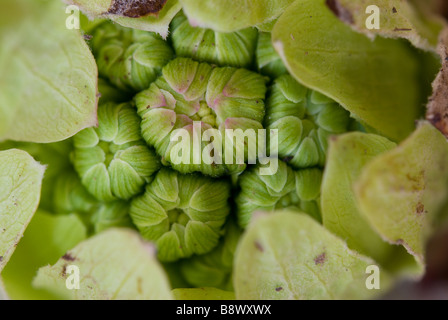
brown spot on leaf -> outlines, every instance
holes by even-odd
[[[323,253],[314,258],[315,265],[320,265],[323,266],[327,259],[326,254],[324,251]]]
[[[393,13],[397,13],[397,9],[394,7],[393,6],[392,11]]]
[[[151,15],[156,16],[163,8],[168,0],[113,0],[109,9],[107,13],[112,14],[133,18],[137,18],[146,16]]]
[[[63,260],[70,261],[74,261],[77,259],[70,254],[71,253],[66,253],[62,258]]]
[[[417,205],[416,209],[416,213],[419,215],[423,214],[425,212],[425,208],[424,206],[420,201]]]
[[[64,277],[66,276],[66,273],[67,265],[64,264],[62,269],[61,276]]]
[[[256,240],[254,244],[256,248],[256,249],[260,251],[260,252],[264,252],[264,248],[261,244],[261,243],[257,241]]]
[[[326,4],[333,13],[343,22],[349,24],[354,24],[354,20],[352,15],[350,11],[341,5],[338,0],[326,0]]]
[[[137,290],[139,294],[143,294],[142,285],[143,279],[140,277],[138,277],[137,280]]]
[[[408,28],[399,28],[395,27],[393,31],[397,32],[400,31],[412,31],[412,29]]]
[[[3,260],[3,256],[0,256],[0,262],[4,261]]]
[[[276,290],[274,291],[278,292],[283,290],[283,288],[282,287],[278,287],[274,289]]]

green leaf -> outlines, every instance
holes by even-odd
[[[219,289],[213,288],[180,288],[172,290],[172,294],[176,300],[235,300],[235,295],[233,292],[225,291]]]
[[[248,228],[241,240],[236,253],[234,275],[234,286],[237,299],[359,299],[368,298],[386,291],[389,283],[386,271],[380,270],[380,290],[367,290],[366,285],[367,276],[366,269],[369,265],[376,265],[373,261],[348,249],[343,241],[332,234],[310,217],[304,214],[288,211],[284,211],[271,214],[259,215]]]
[[[4,23],[0,23],[0,37],[2,41],[0,48],[0,85],[2,89],[0,93],[0,140],[6,139],[35,142],[53,142],[63,140],[73,135],[82,129],[96,125],[97,88],[97,68],[93,57],[79,30],[66,28],[66,20],[71,16],[65,13],[65,7],[58,1],[28,0],[20,0],[12,2],[8,0],[0,0],[0,21],[9,16]]]
[[[374,229],[385,239],[391,243],[403,245],[422,267],[425,265],[425,244],[435,227],[434,221],[447,199],[448,171],[448,145],[442,134],[429,123],[423,123],[409,138],[396,148],[379,156],[366,165],[355,189],[361,211]]]
[[[329,152],[323,181],[321,198],[323,223],[326,229],[345,240],[349,248],[371,257],[388,270],[399,271],[410,271],[421,273],[423,269],[415,270],[415,262],[402,247],[391,245],[385,241],[381,237],[372,227],[366,218],[359,211],[354,190],[354,184],[361,174],[364,166],[381,154],[393,149],[396,145],[385,138],[377,135],[354,132],[330,139]]]
[[[356,32],[339,20],[325,4],[325,0],[300,0],[291,5],[279,19],[273,30],[273,43],[290,73],[305,86],[318,91],[338,102],[360,120],[393,140],[402,140],[414,130],[414,122],[419,113],[418,60],[406,44],[401,41],[377,37],[374,42],[366,36]]]
[[[133,0],[129,1],[115,0],[100,0],[96,1],[86,0],[66,0],[66,2],[77,6],[91,19],[104,18],[108,18],[125,27],[159,33],[165,39],[168,35],[169,24],[176,14],[180,11],[182,7],[178,0],[165,0],[143,1]],[[133,8],[133,13],[128,9]]]
[[[0,152],[0,161],[1,165],[0,172],[0,272],[1,272],[13,253],[34,213],[38,205],[40,196],[41,185],[45,168],[34,160],[28,153],[15,149]]]
[[[123,299],[172,299],[171,289],[167,278],[161,266],[156,259],[153,246],[143,241],[137,233],[129,229],[109,229],[81,243],[65,255],[54,265],[41,268],[33,283],[38,288],[45,288],[64,297],[74,299],[92,299],[96,300]],[[79,268],[80,290],[67,290],[66,281],[71,281],[67,268],[72,265]]]
[[[210,0],[206,1],[188,0],[180,0],[191,25],[195,26],[199,26],[212,29],[216,31],[225,32],[233,32],[245,28],[263,24],[270,22],[278,17],[294,0],[248,0],[244,1],[222,0]]]
[[[32,286],[32,281],[40,267],[54,263],[70,249],[86,238],[86,228],[77,216],[73,214],[69,215],[59,216],[38,210],[33,218],[24,234],[23,238],[19,244],[14,254],[2,273],[5,287],[11,299],[17,300],[54,299],[58,297],[42,289],[37,289]]]
[[[443,20],[428,11],[426,0],[425,5],[419,6],[414,6],[413,1],[387,0],[360,0],[356,1],[348,0],[333,0],[333,9],[342,21],[350,25],[356,30],[365,34],[371,37],[378,35],[389,38],[403,38],[408,40],[416,47],[426,50],[430,50],[435,52],[438,40],[438,35],[442,29],[444,24]],[[366,13],[366,9],[373,4],[379,8],[379,29],[368,29],[366,25],[366,21],[373,13]]]

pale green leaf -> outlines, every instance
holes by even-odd
[[[386,291],[389,283],[387,273],[380,269],[380,290],[367,290],[366,285],[367,276],[366,268],[371,265],[376,265],[373,261],[347,248],[343,241],[332,234],[312,218],[305,214],[288,211],[277,212],[277,213],[260,215],[253,221],[242,238],[236,252],[234,272],[234,286],[237,299],[359,299],[368,298]]]
[[[172,290],[172,294],[176,300],[235,300],[235,295],[233,292],[225,291],[215,288],[181,288]]]
[[[322,187],[321,199],[323,224],[328,230],[346,241],[348,247],[374,259],[383,266],[389,270],[399,271],[403,272],[416,267],[414,259],[401,247],[391,245],[382,239],[370,225],[366,218],[361,214],[357,206],[354,190],[354,185],[366,164],[379,155],[394,148],[396,144],[381,136],[357,132],[353,132],[330,139],[328,157]],[[422,272],[422,268],[413,272]]]
[[[32,219],[21,241],[2,274],[6,290],[11,299],[18,300],[54,299],[59,298],[42,289],[37,289],[32,286],[32,281],[36,274],[39,268],[49,264],[53,264],[70,249],[86,238],[87,231],[84,225],[77,216],[73,214],[67,215],[55,215],[39,210]]]
[[[0,0],[0,21],[6,19],[6,23],[0,23],[0,36],[1,40],[0,53],[0,112],[0,140],[7,139],[36,142],[52,142],[62,140],[73,135],[82,129],[96,124],[97,88],[97,68],[93,57],[79,30],[66,28],[66,20],[72,21],[63,4],[55,0],[48,1],[38,0]]]
[[[326,5],[324,0],[300,0],[291,5],[279,19],[273,30],[273,43],[291,74],[304,85],[322,93],[338,102],[360,120],[393,140],[402,140],[414,130],[414,122],[419,113],[418,60],[406,44],[401,41],[377,37],[374,42],[366,36],[356,32],[339,20]]]
[[[204,1],[192,0],[180,0],[184,10],[190,22],[194,26],[199,26],[212,29],[216,31],[225,32],[233,32],[241,29],[258,25],[263,25],[262,29],[266,29],[265,25],[280,16],[283,12],[294,0],[247,0],[243,1],[223,0],[208,0]]]
[[[78,6],[90,19],[101,18],[107,18],[112,20],[123,26],[158,33],[165,39],[168,35],[169,25],[176,14],[180,11],[182,7],[178,0],[168,0],[164,4],[165,0],[147,1],[142,1],[132,0],[127,2],[115,0],[99,0],[95,1],[87,0],[65,0],[65,2]],[[152,10],[159,10],[152,13],[145,13],[150,6],[148,5],[153,5]],[[129,8],[133,8],[134,12],[130,13]]]
[[[81,243],[65,255],[54,265],[41,268],[33,283],[38,288],[44,288],[67,298],[76,299],[99,299],[103,300],[140,299],[172,299],[169,282],[161,266],[156,259],[153,246],[143,241],[135,231],[128,229],[109,229]],[[67,290],[66,281],[72,283],[69,277],[75,275],[67,272],[69,266],[76,266],[79,270],[79,290]]]
[[[435,51],[438,40],[438,36],[444,25],[444,21],[439,17],[429,12],[427,4],[419,6],[414,6],[412,1],[390,0],[359,0],[355,1],[349,0],[335,0],[333,7],[341,20],[350,25],[356,30],[372,37],[378,35],[389,38],[403,38],[408,40],[415,46],[421,49]],[[379,29],[368,29],[367,26],[370,22],[371,17],[375,17],[374,12],[366,9],[373,5],[379,8],[379,15],[377,20],[379,21]]]
[[[366,165],[360,177],[355,189],[361,211],[374,229],[386,240],[394,244],[401,244],[414,256],[418,263],[424,266],[425,262],[425,244],[434,229],[434,220],[447,199],[448,171],[448,144],[442,134],[430,124],[425,122],[406,140],[396,148],[379,156]]]
[[[41,185],[45,168],[34,160],[29,154],[23,151],[15,149],[0,152],[0,258],[0,272],[1,272],[13,253],[34,213],[39,203]]]

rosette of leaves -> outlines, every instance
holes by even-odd
[[[108,78],[112,84],[123,90],[139,91],[148,88],[149,84],[156,79],[162,68],[173,56],[173,52],[170,46],[161,37],[154,33],[122,27],[108,22],[104,22],[93,31],[93,37],[91,41],[91,46],[96,59],[100,76]]]
[[[146,145],[140,134],[140,120],[133,106],[128,103],[117,104],[110,102],[100,106],[98,110],[98,128],[88,128],[75,135],[74,140],[75,149],[72,154],[72,160],[75,168],[81,179],[82,183],[89,192],[99,200],[104,201],[111,201],[119,199],[127,200],[144,190],[144,185],[152,179],[153,175],[160,167],[160,162],[155,152]]]
[[[274,79],[284,74],[288,73],[286,68],[283,62],[273,46],[271,38],[271,33],[267,32],[260,32],[257,40],[256,57],[257,66],[259,71],[260,72]]]
[[[351,121],[349,113],[334,101],[316,91],[310,90],[300,84],[289,75],[283,75],[276,79],[270,89],[266,102],[266,109],[265,126],[269,129],[278,129],[278,156],[295,168],[305,168],[317,166],[324,166],[329,135],[345,133],[349,128]]]
[[[233,32],[227,33],[214,31],[214,30],[191,26],[188,20],[183,13],[179,13],[173,20],[171,24],[171,36],[173,47],[177,56],[185,57],[189,57],[198,61],[206,62],[222,66],[243,67],[247,68],[251,67],[254,57],[258,33],[255,28],[248,28]]]
[[[183,277],[192,287],[212,287],[224,290],[233,290],[232,278],[232,274],[234,254],[239,240],[242,233],[242,231],[231,218],[226,225],[225,231],[226,233],[217,247],[207,254],[196,256],[181,261],[180,270]]]
[[[157,245],[159,259],[167,262],[189,257],[195,254],[205,254],[216,247],[222,234],[222,229],[230,210],[228,199],[230,195],[230,184],[227,180],[213,179],[197,174],[184,175],[168,168],[162,168],[157,174],[152,182],[147,186],[144,194],[135,198],[131,203],[130,214],[133,222],[137,227],[144,238],[153,242]]]
[[[320,222],[321,218],[319,203],[320,195],[320,189],[322,178],[322,171],[317,168],[310,168],[298,170],[294,170],[283,161],[279,161],[277,172],[271,175],[261,175],[260,170],[261,164],[244,172],[239,179],[240,191],[236,198],[238,222],[243,229],[248,226],[254,212],[259,211],[273,211],[277,209],[288,208],[293,209],[307,213]]]
[[[255,151],[245,147],[245,141],[239,142],[228,136],[228,129],[245,133],[247,129],[253,129],[255,136],[259,129],[263,129],[262,123],[265,113],[264,101],[266,90],[266,78],[252,71],[230,67],[214,67],[206,63],[200,63],[187,58],[176,58],[163,68],[162,75],[146,90],[139,93],[135,99],[139,114],[142,118],[141,127],[142,136],[149,145],[154,147],[164,163],[169,164],[176,170],[183,173],[200,172],[214,177],[244,171],[247,162],[254,163],[257,156]],[[199,155],[194,149],[195,141],[200,145]],[[232,154],[228,156],[223,150],[230,150]],[[195,131],[195,123],[200,126]],[[177,159],[172,158],[173,153]]]

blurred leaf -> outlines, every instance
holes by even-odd
[[[115,300],[127,299],[131,300],[150,299],[172,299],[171,289],[166,275],[157,260],[152,245],[144,242],[137,233],[129,229],[109,229],[81,243],[67,253],[54,265],[41,268],[33,283],[37,288],[43,288],[53,292],[62,297],[72,299]],[[70,266],[76,266],[79,270],[80,290],[68,290],[65,282],[70,280],[68,271]]]
[[[64,6],[58,1],[28,0],[18,0],[13,2],[8,0],[0,0],[0,21],[7,15],[15,17],[6,24],[0,24],[0,37],[2,41],[0,48],[0,88],[0,139],[36,142],[53,142],[62,140],[73,135],[82,129],[96,124],[97,88],[97,68],[93,57],[79,30],[66,28],[66,21],[70,16],[66,14]]]
[[[10,261],[2,273],[6,290],[11,298],[17,300],[53,299],[57,297],[41,289],[37,289],[32,286],[32,281],[40,267],[54,263],[70,249],[86,238],[86,228],[76,215],[70,215],[58,216],[41,211],[37,211],[25,232],[23,237]]]
[[[325,170],[321,196],[323,223],[328,230],[346,241],[348,247],[372,258],[388,270],[401,271],[408,271],[411,267],[413,272],[423,272],[422,267],[417,271],[415,262],[402,247],[391,245],[382,239],[370,225],[366,218],[361,214],[357,206],[354,190],[354,185],[366,164],[379,155],[394,148],[396,144],[378,135],[354,132],[332,138],[329,145],[328,158]]]
[[[448,144],[442,134],[429,123],[423,123],[409,138],[396,148],[379,156],[366,165],[355,189],[360,209],[373,228],[380,234],[382,238],[394,244],[402,244],[415,258],[420,265],[425,266],[425,245],[434,228],[433,222],[442,207],[447,199],[448,171]]]
[[[380,284],[381,290],[370,290],[366,289],[367,266],[376,264],[371,260],[348,249],[343,241],[332,234],[308,215],[295,212],[284,211],[276,213],[258,216],[249,227],[243,236],[236,253],[234,276],[236,299],[363,299],[371,297],[386,290],[389,284],[387,273],[381,269],[380,278]]]
[[[327,2],[342,21],[353,27],[354,29],[363,33],[371,37],[378,35],[388,38],[403,38],[408,40],[416,47],[426,50],[435,51],[438,40],[438,35],[442,29],[444,24],[443,20],[427,10],[427,4],[418,6],[414,6],[412,1],[390,0],[360,0],[356,1],[348,0],[331,0]],[[380,29],[373,29],[369,30],[366,26],[366,21],[373,13],[366,13],[366,9],[373,5],[377,6],[380,10]]]
[[[14,149],[0,152],[0,161],[1,165],[0,170],[0,273],[9,260],[17,245],[21,239],[27,226],[34,214],[39,202],[41,185],[45,168],[35,161],[29,154],[21,150]]]
[[[213,288],[182,288],[180,289],[176,289],[172,290],[172,294],[176,300],[235,300],[235,296],[233,292],[225,291],[219,289]]]
[[[195,26],[199,26],[212,29],[216,31],[225,32],[233,32],[241,29],[258,25],[262,25],[263,30],[271,29],[266,25],[279,16],[295,0],[248,0],[244,1],[222,0],[209,0],[205,1],[189,0],[180,0],[184,10],[191,24]]]
[[[338,102],[364,123],[393,140],[401,140],[413,131],[415,120],[419,113],[418,60],[406,44],[401,41],[377,37],[373,42],[366,36],[354,31],[338,19],[325,4],[325,0],[300,0],[291,5],[279,19],[273,29],[273,43],[292,75],[303,84],[330,97]]]
[[[158,33],[165,39],[168,35],[169,24],[176,14],[180,11],[182,7],[178,0],[154,0],[150,1],[130,0],[98,0],[94,1],[88,0],[65,0],[65,2],[78,6],[90,19],[104,18],[108,18],[125,27],[133,28]]]

